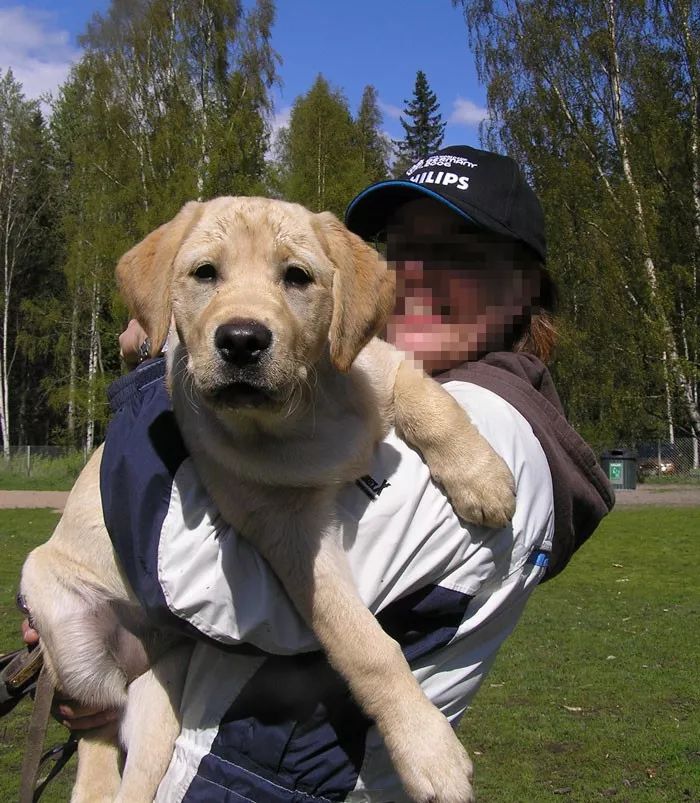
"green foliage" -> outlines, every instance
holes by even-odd
[[[348,203],[358,192],[370,183],[381,180],[388,175],[389,144],[381,130],[382,119],[376,89],[371,86],[365,87],[356,120],[352,116],[346,98],[340,90],[331,87],[323,76],[319,75],[308,93],[297,98],[292,108],[289,125],[278,133],[276,144],[276,159],[268,164],[266,183],[268,194],[300,203],[315,211],[330,210],[341,218]]]
[[[382,180],[388,177],[387,164],[391,145],[381,131],[382,115],[378,105],[378,95],[376,90],[373,86],[369,85],[364,89],[356,121],[358,145],[360,149],[365,185]]]
[[[174,215],[187,200],[226,194],[259,194],[266,176],[264,159],[268,141],[269,90],[276,78],[278,58],[270,43],[275,5],[269,0],[248,4],[226,0],[181,0],[174,15],[170,0],[151,0],[136,5],[130,0],[113,0],[104,15],[94,15],[81,42],[85,53],[59,91],[53,105],[49,133],[36,113],[36,104],[28,108],[26,141],[32,145],[29,209],[36,209],[37,226],[26,258],[34,267],[24,295],[17,297],[13,311],[22,327],[18,342],[25,381],[13,385],[12,407],[20,412],[22,442],[45,442],[49,439],[90,447],[102,435],[108,415],[103,388],[120,373],[116,339],[126,320],[126,311],[116,296],[113,271],[118,258],[140,238]]]
[[[487,147],[508,152],[524,166],[546,210],[548,268],[560,286],[562,342],[554,372],[572,419],[594,443],[610,445],[663,435],[672,423],[685,432],[700,425],[697,403],[700,301],[696,287],[700,244],[700,164],[697,90],[700,13],[698,3],[662,3],[613,0],[609,3],[577,3],[572,0],[504,2],[497,8],[481,0],[453,0],[464,9],[480,79],[487,84],[490,116],[481,133]]]
[[[350,199],[367,183],[362,153],[358,145],[358,132],[345,98],[340,90],[332,88],[320,74],[307,94],[297,98],[292,108],[289,126],[280,133],[278,143],[281,194],[288,200],[300,203],[317,212],[329,210],[341,217]]]
[[[394,168],[394,174],[399,175],[413,162],[426,157],[432,152],[440,148],[443,141],[446,124],[442,119],[436,94],[430,88],[425,73],[419,70],[416,75],[413,98],[405,101],[404,115],[400,119],[404,132],[404,139],[393,143],[397,150],[397,158]]]
[[[10,70],[0,76],[0,233],[0,296],[2,312],[0,326],[0,427],[5,450],[13,440],[26,438],[27,430],[42,420],[31,397],[42,373],[33,356],[32,337],[36,329],[35,320],[26,307],[30,300],[48,299],[60,284],[55,268],[56,234],[50,147],[45,124],[36,102],[25,99]]]

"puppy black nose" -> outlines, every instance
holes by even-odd
[[[256,321],[241,320],[232,322],[219,326],[215,333],[215,345],[223,359],[227,362],[241,366],[257,362],[268,347],[272,340],[272,333],[266,326]]]

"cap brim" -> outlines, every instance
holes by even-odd
[[[463,219],[479,227],[521,242],[530,247],[541,260],[545,262],[545,254],[540,245],[523,239],[508,228],[485,213],[465,202],[458,204],[423,185],[404,180],[388,180],[371,185],[355,197],[349,204],[345,214],[345,225],[352,231],[366,240],[371,240],[386,229],[387,223],[398,208],[409,201],[419,197],[430,197],[452,210]]]
[[[462,218],[478,226],[516,239],[511,231],[478,210],[463,208],[442,195],[423,185],[404,180],[389,180],[371,185],[355,197],[348,207],[345,214],[345,224],[352,231],[366,240],[370,240],[385,229],[389,220],[398,208],[409,201],[419,197],[430,197],[449,208]]]

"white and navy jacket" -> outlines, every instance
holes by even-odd
[[[221,520],[198,479],[177,427],[163,379],[164,362],[159,359],[145,364],[109,389],[113,415],[102,461],[101,489],[106,524],[123,568],[139,601],[158,624],[198,638],[182,701],[183,726],[170,767],[159,789],[158,801],[254,801],[258,803],[311,803],[315,801],[400,801],[405,800],[374,727],[354,703],[344,682],[331,668],[262,557]],[[463,525],[432,481],[420,457],[392,433],[377,448],[369,474],[341,490],[337,504],[348,558],[359,593],[387,632],[398,641],[427,695],[456,724],[519,616],[527,596],[546,571],[555,529],[554,489],[547,457],[530,424],[516,408],[486,388],[461,381],[445,385],[467,410],[475,424],[511,467],[517,484],[517,510],[511,526],[500,531]]]

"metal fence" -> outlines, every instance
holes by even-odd
[[[9,472],[15,474],[23,473],[31,477],[37,470],[50,464],[55,464],[63,463],[80,468],[86,463],[89,455],[85,450],[78,450],[73,447],[63,446],[37,445],[24,445],[20,446],[11,446],[7,455],[0,453],[0,472]]]
[[[700,480],[700,461],[699,446],[697,438],[683,437],[673,441],[659,440],[636,445],[638,474],[642,478],[666,478],[670,481]]]
[[[659,440],[637,444],[632,447],[637,455],[637,471],[639,479],[654,478],[664,478],[670,481],[682,482],[687,480],[700,482],[700,456],[698,439],[683,437],[673,441]],[[9,456],[0,461],[0,472],[5,471],[30,476],[53,465],[65,463],[67,470],[78,472],[87,461],[89,454],[71,447],[42,445],[10,446]]]

